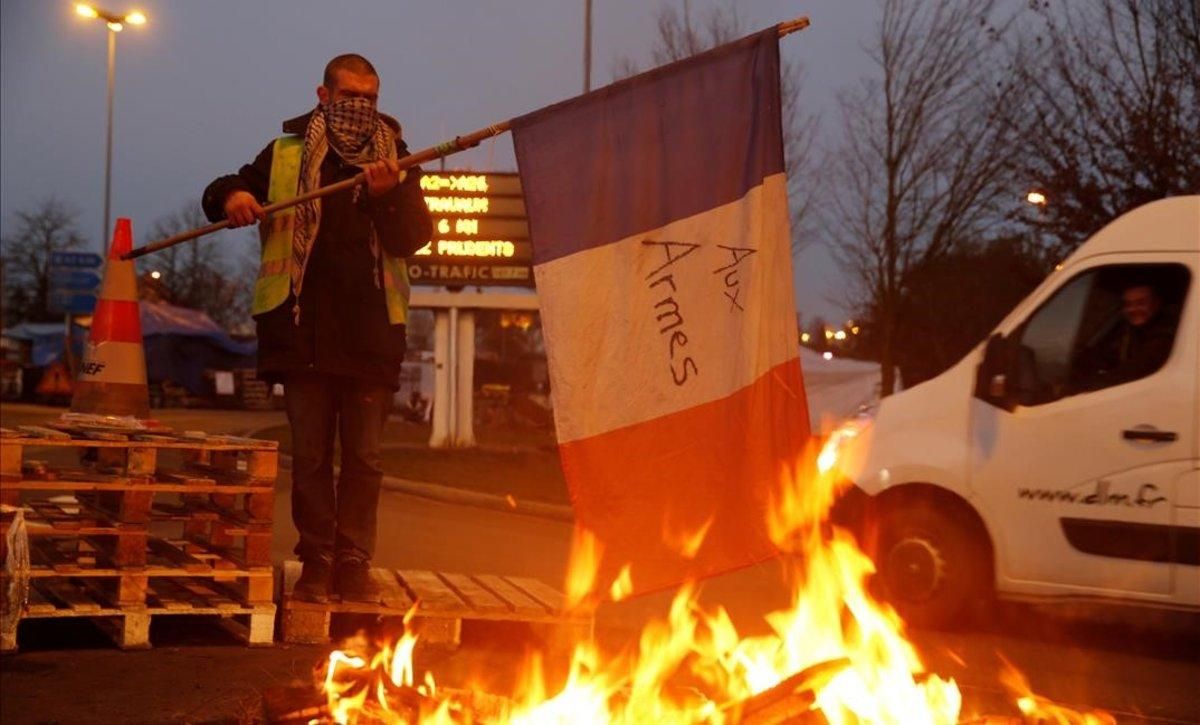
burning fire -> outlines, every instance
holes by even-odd
[[[384,722],[639,723],[653,722],[712,723],[772,723],[822,717],[830,723],[955,723],[959,718],[962,697],[954,681],[928,672],[913,646],[903,637],[904,626],[894,610],[869,596],[865,584],[874,567],[849,534],[830,527],[825,519],[837,491],[823,471],[807,481],[794,470],[785,472],[768,523],[772,537],[786,557],[792,583],[790,608],[767,615],[770,636],[742,637],[723,608],[706,609],[699,603],[695,586],[685,584],[674,598],[666,620],[650,622],[641,633],[636,651],[604,659],[593,641],[576,644],[565,686],[548,696],[540,661],[535,658],[523,668],[522,679],[511,699],[436,687],[430,674],[415,688],[411,655],[417,639],[409,632],[370,658],[335,650],[330,656],[324,683],[331,718],[338,723]],[[604,591],[614,601],[629,595],[635,573],[627,565],[613,582],[596,581],[602,547],[590,532],[577,528],[565,587],[568,603],[580,606]],[[1010,667],[1006,680],[1024,714],[1063,723],[1112,723],[1101,714],[1080,715],[1034,695],[1020,673]],[[685,549],[698,550],[710,521],[699,531],[674,534]]]

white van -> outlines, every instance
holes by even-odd
[[[1002,321],[989,339],[940,376],[883,400],[874,413],[849,422],[830,437],[818,464],[855,484],[839,512],[860,510],[864,538],[877,563],[882,591],[906,619],[922,625],[949,622],[975,598],[992,592],[1004,598],[1117,600],[1178,609],[1200,609],[1200,284],[1200,195],[1155,201],[1119,217],[1088,240]]]

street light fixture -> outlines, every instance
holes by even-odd
[[[1047,201],[1046,195],[1039,191],[1032,190],[1028,192],[1026,198],[1027,202],[1034,205],[1041,206],[1046,205]]]
[[[108,29],[107,76],[107,124],[104,203],[104,219],[102,233],[100,237],[100,252],[103,257],[107,253],[106,242],[109,232],[111,205],[111,177],[115,72],[116,32],[121,32],[127,24],[138,26],[143,25],[148,21],[146,17],[141,11],[133,10],[123,15],[118,15],[85,3],[77,3],[74,11],[84,18],[104,20]]]

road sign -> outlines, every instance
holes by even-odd
[[[66,290],[77,290],[90,291],[96,289],[102,280],[98,272],[87,269],[69,268],[51,268],[49,278],[51,287]]]
[[[99,255],[86,252],[57,251],[50,254],[48,275],[50,285],[48,304],[50,311],[59,314],[92,314],[96,305],[96,291],[101,282],[100,269],[105,260]]]
[[[512,173],[481,173],[469,171],[424,172],[420,184],[434,225],[432,242],[408,259],[409,281],[415,285],[439,285],[458,286],[473,285],[533,287],[532,252],[519,177]]]
[[[51,311],[56,313],[93,314],[98,298],[94,292],[57,289],[52,289],[49,294],[48,305]]]
[[[87,268],[96,269],[102,266],[104,261],[102,257],[94,253],[78,252],[60,252],[51,252],[49,263],[49,267],[72,268]]]

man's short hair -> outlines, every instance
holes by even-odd
[[[1153,296],[1160,297],[1159,292],[1155,283],[1147,275],[1136,275],[1124,280],[1120,287],[1121,293],[1123,294],[1134,289],[1143,288],[1148,288]]]
[[[364,57],[358,54],[341,54],[329,61],[324,70],[323,84],[327,88],[333,88],[336,81],[336,73],[343,70],[360,75],[368,75],[378,78],[378,73],[372,64]]]

